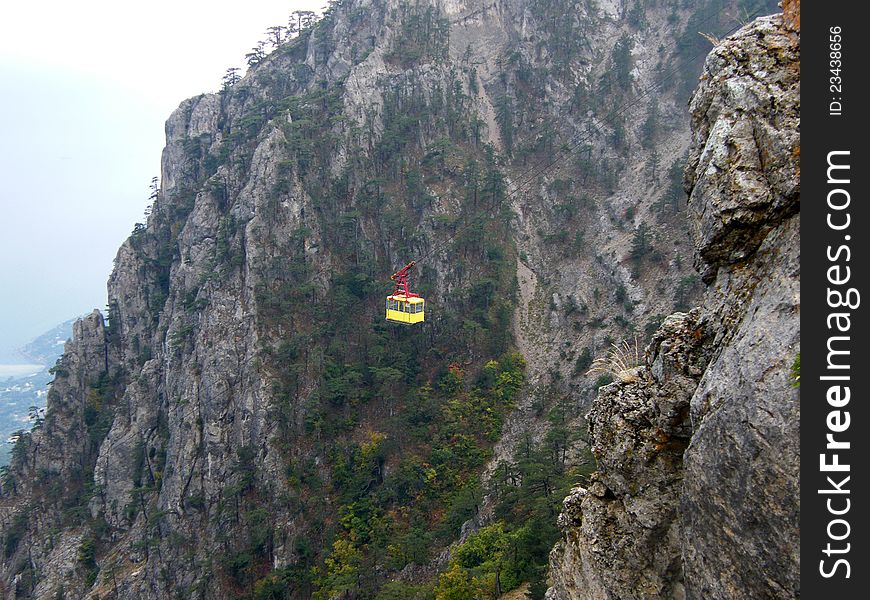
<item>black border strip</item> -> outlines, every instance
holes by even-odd
[[[870,289],[867,285],[870,229],[867,188],[870,171],[867,158],[868,131],[866,114],[870,107],[866,90],[868,26],[859,13],[862,2],[806,2],[801,14],[801,163],[803,208],[801,246],[802,259],[801,364],[801,595],[805,598],[855,599],[868,597],[870,570],[867,548],[870,542],[866,519],[870,506],[867,463],[870,422],[867,349],[870,339],[867,314],[870,309]],[[836,442],[828,448],[828,434]]]

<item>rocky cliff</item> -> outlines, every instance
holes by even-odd
[[[680,174],[690,139],[684,103],[702,32],[726,28],[728,2],[676,3],[549,0],[451,1],[349,0],[332,4],[325,18],[252,60],[244,78],[228,77],[221,92],[185,100],[167,121],[159,189],[150,215],[120,248],[108,287],[109,311],[81,320],[55,374],[45,422],[20,441],[2,481],[2,594],[10,598],[337,598],[492,597],[527,580],[538,595],[547,551],[555,539],[555,510],[578,469],[588,469],[583,415],[600,381],[586,374],[590,361],[615,339],[653,333],[666,314],[694,303],[701,286],[691,270]],[[789,160],[772,150],[783,139],[769,118],[746,130],[738,102],[763,100],[747,82],[744,97],[714,96],[722,118],[707,128],[742,141],[757,130],[760,153],[693,150],[693,210],[706,220],[697,233],[704,273],[724,294],[774,284],[744,265],[766,252],[796,209],[795,191],[774,170]],[[668,321],[664,330],[685,336],[681,346],[656,333],[657,345],[687,354],[663,359],[662,373],[684,373],[668,385],[685,392],[699,376],[707,395],[692,404],[691,452],[730,410],[702,364],[739,365],[705,349],[686,320]],[[393,328],[382,321],[390,274],[413,258],[420,262],[413,282],[428,300],[425,326]],[[683,401],[675,398],[652,432],[667,449],[662,462],[675,466],[689,437]],[[720,319],[732,339],[752,343],[745,307],[714,310],[704,323]],[[670,555],[645,569],[651,586],[683,564]],[[748,192],[735,201],[725,185],[759,186],[778,181],[764,200]],[[637,393],[652,416],[666,391]],[[602,479],[602,498],[635,487],[626,475],[621,488]],[[702,452],[685,470],[732,457]],[[676,539],[690,531],[651,518]],[[685,494],[701,514],[717,507]],[[746,77],[765,86],[761,62]],[[679,477],[661,465],[662,488]],[[699,546],[685,570],[707,559]],[[715,81],[728,78],[725,56]],[[716,211],[703,209],[717,189]],[[676,509],[653,505],[650,516]],[[591,419],[595,435],[607,427]]]
[[[601,389],[588,417],[598,469],[588,484],[571,491],[559,520],[564,536],[551,555],[552,584],[547,598],[799,598],[799,395],[790,369],[800,351],[799,136],[799,34],[798,3],[786,3],[786,14],[759,19],[717,45],[707,58],[701,82],[691,101],[692,143],[685,172],[696,266],[708,285],[703,308],[669,316],[648,347],[642,365],[621,380]]]

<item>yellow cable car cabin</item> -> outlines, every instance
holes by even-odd
[[[420,323],[424,321],[424,299],[416,294],[411,292],[408,287],[408,272],[415,265],[414,260],[390,277],[396,284],[394,293],[386,298],[386,320],[406,324]]]
[[[413,297],[408,298],[404,294],[388,296],[386,302],[386,319],[391,321],[409,324],[419,323],[424,321],[424,299],[420,297]]]

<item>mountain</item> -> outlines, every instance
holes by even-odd
[[[0,440],[9,442],[17,438],[16,432],[30,428],[40,418],[46,407],[47,386],[52,379],[49,369],[62,355],[65,342],[71,337],[73,320],[69,320],[42,334],[18,350],[18,354],[34,364],[21,365],[20,373],[0,380]],[[8,464],[11,445],[7,443],[0,447],[0,465]],[[26,374],[21,370],[28,368],[31,372]],[[8,365],[12,369],[20,365]],[[34,408],[37,416],[34,420]]]
[[[786,2],[784,14],[759,19],[720,43],[710,54],[691,106],[693,139],[686,168],[691,230],[699,269],[709,286],[701,307],[667,316],[637,369],[620,372],[616,382],[601,389],[589,413],[592,446],[599,466],[589,483],[575,488],[565,501],[560,520],[563,537],[552,554],[550,599],[669,598],[796,598],[800,596],[799,522],[800,408],[798,382],[800,351],[800,105],[799,2]]]
[[[22,347],[18,349],[18,353],[27,359],[39,364],[48,365],[53,365],[56,360],[62,355],[65,343],[71,337],[73,324],[76,319],[71,319],[58,325],[37,337]]]
[[[13,443],[17,438],[17,432],[30,428],[34,423],[33,407],[38,411],[45,411],[47,387],[52,378],[46,369],[42,369],[38,372],[21,377],[10,377],[0,383],[0,438],[4,442],[0,448],[0,465],[8,464]]]
[[[527,582],[533,598],[545,594],[550,550],[561,534],[555,519],[570,488],[608,477],[595,405],[615,388],[593,360],[621,340],[661,342],[676,327],[665,316],[701,303],[705,281],[718,286],[742,259],[727,243],[762,244],[767,225],[763,206],[731,206],[724,186],[694,184],[688,210],[682,186],[684,165],[701,162],[702,117],[691,131],[686,105],[710,42],[736,26],[734,16],[776,11],[772,3],[722,2],[515,0],[466,2],[346,0],[266,53],[252,53],[244,78],[229,70],[221,92],[188,99],[168,118],[159,189],[147,223],[138,224],[119,250],[108,286],[109,310],[75,322],[72,341],[57,366],[43,424],[20,438],[2,485],[3,556],[0,579],[7,597],[142,598],[494,598]],[[392,290],[389,274],[415,259],[411,284],[426,300],[426,322],[406,328],[384,321],[384,299]],[[723,211],[704,209],[713,193]]]

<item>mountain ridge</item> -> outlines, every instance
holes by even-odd
[[[652,48],[664,47],[674,65],[692,63],[677,45],[696,38],[696,24],[718,22],[721,2],[704,3],[703,11],[571,2],[384,2],[364,0],[337,3],[324,20],[278,48],[223,92],[185,100],[167,121],[159,191],[150,217],[122,246],[110,282],[107,320],[96,312],[77,324],[73,345],[61,360],[44,425],[22,443],[21,459],[3,483],[4,591],[22,598],[64,593],[76,596],[316,598],[423,597],[455,591],[492,595],[528,580],[540,598],[546,554],[556,537],[555,515],[568,484],[591,469],[582,416],[601,382],[586,374],[592,358],[617,338],[655,331],[663,315],[698,298],[700,283],[691,271],[675,165],[689,145],[688,121],[676,116],[685,86]],[[415,282],[429,304],[426,324],[418,330],[387,328],[381,314],[387,274],[420,254],[427,256]],[[577,139],[588,141],[533,186],[530,175]],[[644,108],[643,119],[611,116],[613,104]],[[501,567],[504,543],[525,549]],[[641,93],[654,83],[660,87],[655,102]]]

